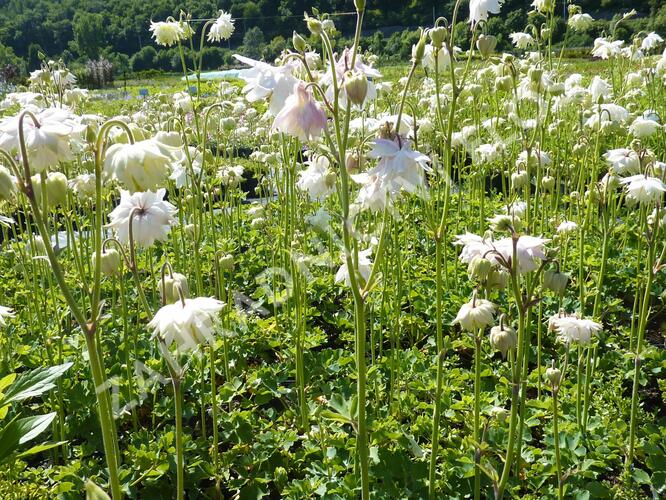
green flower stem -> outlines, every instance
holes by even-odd
[[[475,500],[480,499],[481,478],[480,463],[480,438],[479,434],[480,426],[480,395],[481,373],[481,351],[482,329],[475,333],[475,345],[476,343],[475,356],[474,403],[474,418],[473,437],[475,449],[474,458],[475,465],[474,482],[474,496]]]
[[[627,474],[633,463],[635,448],[636,431],[638,412],[638,392],[640,377],[641,359],[645,334],[650,306],[650,294],[655,273],[656,263],[656,255],[657,247],[656,243],[659,230],[659,221],[660,217],[655,217],[654,224],[652,230],[652,235],[648,244],[648,251],[646,265],[646,281],[643,299],[642,300],[638,325],[637,338],[634,359],[634,374],[632,390],[631,407],[630,432],[629,437],[629,448],[625,464],[625,472]]]
[[[181,381],[180,377],[172,377],[172,382],[174,391],[175,407],[176,443],[176,456],[177,478],[177,483],[176,500],[183,500],[184,496],[184,465],[183,442],[182,413],[183,415],[182,404],[182,398]]]
[[[553,433],[554,447],[556,463],[558,490],[558,500],[563,500],[563,480],[561,462],[559,438],[558,415],[558,401],[559,387],[553,387],[552,391],[553,411]]]
[[[435,400],[433,416],[431,441],[432,445],[429,470],[429,497],[431,500],[436,498],[435,487],[435,482],[437,458],[439,443],[439,429],[441,406],[441,399],[443,380],[443,365],[444,353],[443,349],[442,320],[443,311],[442,296],[442,239],[437,234],[435,239],[436,281],[436,332],[437,364],[436,387]]]
[[[114,499],[121,499],[122,495],[118,473],[119,459],[117,452],[117,438],[110,400],[106,383],[105,369],[102,361],[99,357],[96,335],[98,320],[98,316],[95,309],[91,310],[93,317],[91,324],[87,321],[76,300],[73,296],[65,278],[64,272],[50,243],[50,238],[37,202],[32,184],[23,127],[23,120],[27,114],[38,127],[39,123],[33,114],[25,110],[19,117],[19,142],[24,169],[24,178],[20,182],[24,192],[29,202],[38,231],[43,240],[49,262],[57,282],[72,314],[83,331],[85,336],[98,406],[98,414],[100,421],[112,495]],[[97,242],[101,254],[101,240]]]

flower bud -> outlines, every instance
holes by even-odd
[[[557,368],[551,367],[546,369],[546,377],[549,382],[553,388],[557,388],[561,381],[561,371]]]
[[[547,175],[542,178],[542,179],[541,183],[542,187],[545,192],[552,192],[553,189],[555,185],[555,179],[551,176]]]
[[[517,339],[515,330],[509,326],[505,325],[498,325],[491,328],[490,335],[490,343],[493,348],[501,352],[503,358],[506,358],[508,351],[515,348],[517,344]]]
[[[360,166],[360,159],[357,153],[348,153],[345,160],[345,164],[348,174],[354,174],[358,173]]]
[[[429,35],[432,42],[433,46],[437,47],[441,47],[445,42],[449,35],[449,33],[446,27],[438,26],[429,30]]]
[[[3,166],[0,166],[0,201],[8,201],[12,199],[15,189],[15,184],[11,174],[7,168]]]
[[[542,40],[546,40],[550,37],[551,33],[551,29],[549,27],[543,26],[541,29],[541,34],[540,32],[541,38]]]
[[[495,84],[496,88],[499,90],[507,92],[511,91],[513,84],[511,76],[502,76],[497,78],[496,77]]]
[[[220,124],[225,131],[231,131],[235,129],[236,127],[236,120],[233,118],[229,117],[225,117],[220,120]]]
[[[471,259],[468,265],[468,273],[470,277],[478,279],[480,281],[485,281],[487,278],[492,268],[492,263],[487,259],[483,257],[477,255]]]
[[[419,41],[417,43],[413,48],[412,53],[412,62],[415,64],[419,64],[422,60],[425,52],[426,40],[426,35],[425,31],[421,28]]]
[[[226,254],[218,258],[218,263],[220,270],[231,272],[234,268],[234,257],[230,254]]]
[[[543,70],[540,68],[531,67],[528,72],[528,75],[531,81],[536,84],[541,82],[541,79],[543,75]]]
[[[527,185],[529,181],[527,171],[523,171],[517,172],[512,173],[511,178],[511,185],[514,190],[521,188]]]
[[[333,188],[335,186],[337,178],[337,174],[333,171],[330,171],[326,173],[324,181],[325,181],[325,185],[329,188]]]
[[[101,256],[101,272],[103,275],[111,277],[117,274],[120,268],[120,254],[116,249],[110,248],[102,251]],[[96,255],[97,254],[93,253],[92,258],[93,263],[93,267],[95,267],[96,259]]]
[[[171,275],[165,274],[163,281],[161,279],[158,285],[161,299],[165,304],[171,304],[180,301],[179,287],[183,297],[187,298],[189,294],[189,287],[187,279],[184,275],[175,272]]]
[[[488,58],[494,51],[497,44],[497,38],[491,35],[485,35],[481,34],[477,40],[476,45],[483,58]]]
[[[194,224],[188,224],[183,226],[183,231],[186,236],[190,237],[194,237],[195,233],[195,228]]]
[[[363,12],[365,8],[366,4],[366,0],[354,0],[354,4],[357,12]]]
[[[487,287],[490,288],[505,289],[508,281],[508,273],[502,270],[492,269],[489,274],[486,283]]]
[[[313,35],[318,36],[322,33],[323,27],[321,21],[315,18],[306,15],[306,24],[309,30]]]
[[[506,420],[510,413],[509,411],[504,408],[496,406],[494,406],[491,410],[491,414],[495,417],[496,417],[499,424],[504,424]]]
[[[552,270],[544,271],[544,288],[548,289],[560,295],[562,295],[566,289],[569,278],[568,274]]]
[[[293,45],[296,51],[301,53],[305,51],[306,47],[306,42],[303,37],[299,35],[296,31],[293,31],[292,40]]]
[[[48,174],[46,181],[46,189],[49,206],[55,206],[64,204],[67,196],[68,185],[68,181],[65,175],[59,172],[52,172]]]
[[[362,73],[355,71],[349,71],[345,73],[344,84],[344,88],[347,96],[352,103],[359,106],[362,106],[366,98],[368,87],[366,76]]]

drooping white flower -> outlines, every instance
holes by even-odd
[[[241,70],[238,75],[239,78],[246,81],[246,84],[242,90],[246,98],[249,102],[253,102],[270,97],[269,108],[269,112],[274,116],[278,114],[283,108],[288,97],[293,93],[295,84],[300,80],[293,76],[294,65],[289,63],[282,66],[275,67],[261,61],[257,61],[234,53],[234,57],[240,62],[251,66],[251,68]]]
[[[456,317],[453,321],[453,324],[459,323],[464,330],[471,332],[475,332],[493,323],[493,315],[495,311],[495,306],[490,301],[474,297],[471,301],[462,305],[459,310]]]
[[[130,144],[119,143],[110,146],[106,152],[104,167],[105,172],[117,180],[131,192],[154,190],[165,185],[170,173],[170,165],[173,160],[169,146],[152,139],[148,139]]]
[[[446,47],[444,45],[439,49],[437,57],[437,65],[435,65],[435,50],[433,44],[426,44],[422,61],[422,65],[429,70],[434,71],[442,72],[448,69],[451,63],[451,57]]]
[[[327,210],[323,207],[321,207],[313,214],[305,217],[305,221],[313,226],[322,230],[326,231],[330,228],[331,217]]]
[[[579,32],[587,30],[591,25],[594,20],[589,14],[585,13],[577,13],[570,16],[568,20],[568,25],[575,31],[579,31]]]
[[[573,232],[578,228],[578,224],[576,222],[572,221],[566,221],[566,220],[559,224],[557,228],[557,233],[562,234],[569,234]]]
[[[370,248],[358,252],[358,267],[357,271],[365,282],[369,279],[372,269],[372,263],[370,259],[370,255],[372,252],[372,248]],[[342,256],[342,264],[336,273],[335,280],[336,283],[344,281],[347,286],[351,286],[351,282],[346,258],[344,254]]]
[[[411,193],[415,192],[424,187],[424,172],[432,171],[428,165],[430,158],[417,151],[413,151],[408,140],[397,140],[379,139],[374,139],[373,148],[368,154],[369,157],[379,159],[377,166],[364,174],[359,174],[351,177],[357,182],[366,183],[372,176],[376,176],[386,185],[389,190],[396,191],[402,188]]]
[[[593,102],[596,103],[598,102],[600,97],[609,98],[612,94],[612,86],[605,80],[601,78],[597,75],[595,75],[589,87],[589,91]]]
[[[81,174],[77,176],[69,181],[69,186],[78,197],[83,200],[90,199],[94,197],[96,189],[96,183],[95,174],[89,174]]]
[[[199,297],[192,299],[187,299],[166,305],[159,309],[148,325],[153,331],[153,337],[159,336],[168,347],[175,341],[180,351],[188,351],[202,344],[213,340],[218,314],[225,306],[224,302],[208,297]]]
[[[523,50],[528,48],[535,44],[535,40],[530,34],[522,32],[515,32],[510,35],[511,40],[516,47]]]
[[[636,138],[640,139],[647,138],[653,135],[662,128],[659,123],[651,119],[646,119],[642,117],[638,117],[630,124],[629,129],[630,133]]]
[[[661,179],[640,174],[621,179],[621,183],[626,185],[628,197],[642,204],[652,204],[660,200],[664,192],[666,192],[666,185]]]
[[[326,114],[319,103],[313,98],[312,93],[303,82],[299,82],[294,85],[293,93],[287,99],[283,108],[275,117],[272,128],[281,132],[292,135],[303,141],[311,140],[319,137],[326,126],[327,122]]]
[[[539,266],[541,261],[546,260],[545,245],[549,240],[528,235],[521,235],[516,242],[516,248],[517,270],[519,274],[522,274],[536,270]],[[495,251],[500,254],[504,261],[511,263],[512,267],[516,265],[513,261],[513,238],[510,236],[491,243]],[[497,255],[489,254],[487,258],[490,260],[497,260]]]
[[[647,52],[651,51],[656,48],[664,42],[663,38],[654,32],[650,32],[643,40],[641,44],[641,50]]]
[[[322,200],[331,194],[335,189],[335,175],[330,169],[330,162],[326,156],[320,155],[306,162],[308,166],[305,170],[299,172],[299,179],[296,186],[303,191],[307,191],[311,200]]]
[[[339,103],[342,108],[346,107],[347,99],[344,82],[348,74],[364,76],[368,78],[367,83],[367,90],[364,103],[368,103],[376,98],[376,88],[373,80],[382,77],[381,73],[371,65],[364,63],[362,55],[357,53],[353,69],[352,64],[353,52],[349,47],[345,47],[339,56],[336,57],[334,69],[340,90],[338,98]],[[329,101],[333,103],[333,76],[330,65],[328,69],[322,77],[321,83],[326,89],[326,96]]]
[[[540,13],[544,14],[552,10],[554,6],[554,0],[534,0],[530,5],[536,9]]]
[[[35,115],[40,125],[38,127],[30,117],[26,115],[23,119],[24,138],[31,170],[34,173],[40,173],[50,167],[55,167],[60,161],[67,162],[73,160],[72,150],[70,140],[74,131],[74,127],[77,123],[76,117],[66,110],[57,108],[46,108]],[[10,151],[20,152],[18,128],[20,114],[0,120],[0,148]]]
[[[620,148],[616,149],[608,150],[603,156],[610,165],[612,170],[615,174],[622,175],[629,173],[637,173],[640,169],[640,159],[637,152],[632,149],[624,148]]]
[[[611,41],[602,37],[598,37],[600,38],[595,39],[592,54],[595,57],[603,59],[607,59],[621,55],[621,51],[624,43],[622,40]]]
[[[153,33],[152,36],[158,45],[169,47],[176,44],[181,40],[186,39],[186,34],[182,25],[176,21],[156,22],[151,22],[149,30]]]
[[[14,317],[15,314],[11,308],[3,306],[0,306],[0,327],[2,327],[6,326],[6,319],[9,318]]]
[[[229,39],[233,33],[235,28],[234,26],[234,22],[230,14],[221,9],[219,16],[210,28],[207,38],[209,42],[215,41],[217,42]]]
[[[119,241],[125,244],[129,243],[129,229],[130,217],[132,220],[133,237],[136,245],[143,247],[149,247],[157,240],[162,242],[166,239],[175,220],[176,207],[163,199],[166,193],[166,189],[160,189],[156,192],[149,191],[132,194],[128,191],[121,191],[121,197],[120,204],[109,214],[110,222],[107,226],[115,230]]]
[[[593,335],[600,331],[602,327],[600,324],[588,319],[583,319],[573,315],[557,315],[549,318],[549,329],[557,331],[558,339],[565,344],[570,344],[574,343],[584,345],[589,343]]]
[[[498,14],[504,1],[502,0],[470,0],[469,6],[470,12],[469,22],[473,26],[480,21],[487,21],[489,13]]]
[[[237,187],[241,182],[243,178],[244,171],[244,167],[241,165],[226,165],[221,168],[218,172],[217,176],[223,186],[224,185],[230,187]]]

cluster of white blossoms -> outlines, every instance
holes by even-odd
[[[582,318],[576,315],[569,315],[560,313],[550,317],[548,322],[549,330],[556,332],[560,341],[565,344],[575,344],[584,345],[589,344],[595,334],[601,331],[602,327],[600,324],[591,320]]]

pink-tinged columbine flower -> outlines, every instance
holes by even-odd
[[[372,101],[376,96],[376,88],[372,80],[382,76],[378,70],[364,62],[361,54],[357,53],[353,69],[351,66],[353,52],[351,48],[345,47],[341,54],[336,57],[334,68],[341,91],[339,94],[340,105],[344,108],[347,104],[347,100],[344,82],[350,70],[355,75],[360,75],[370,78],[367,82],[367,91],[364,102]],[[333,101],[332,73],[330,66],[322,77],[321,84],[326,87],[326,96],[329,101]]]
[[[318,137],[326,126],[326,115],[319,103],[314,100],[311,92],[303,82],[299,82],[294,85],[293,94],[288,97],[283,108],[277,115],[273,123],[273,129],[298,137],[302,141],[312,140]]]
[[[176,221],[174,216],[177,210],[175,206],[164,200],[166,189],[160,189],[156,193],[150,191],[131,194],[127,191],[121,191],[121,202],[109,215],[111,222],[106,226],[115,229],[119,241],[123,243],[129,243],[129,233],[130,217],[132,220],[133,237],[136,245],[143,247],[150,247],[156,240],[163,241],[168,237],[171,227]]]
[[[470,12],[470,16],[469,20],[473,27],[478,21],[487,21],[489,13],[495,14],[499,13],[504,0],[470,0],[469,6]]]
[[[654,177],[650,177],[640,174],[621,179],[620,183],[627,185],[627,196],[642,204],[652,204],[660,200],[664,192],[666,192],[666,185],[661,179]]]
[[[269,106],[269,112],[274,116],[278,114],[284,107],[287,99],[291,96],[294,90],[294,86],[299,80],[293,76],[294,65],[291,63],[276,67],[261,61],[257,61],[234,53],[234,57],[240,62],[251,66],[251,68],[240,70],[238,77],[247,82],[242,91],[249,102],[253,102],[270,97]]]

